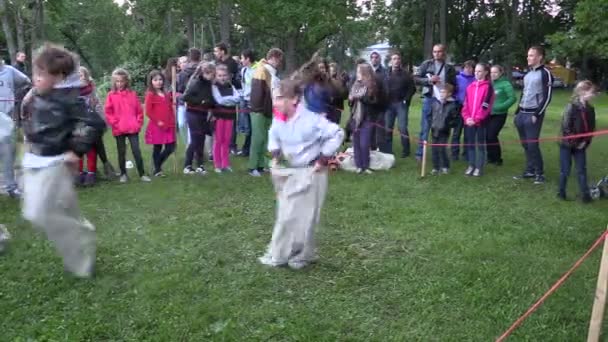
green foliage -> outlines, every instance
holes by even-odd
[[[180,37],[161,35],[152,35],[148,32],[133,28],[125,35],[124,42],[119,49],[119,53],[123,61],[132,61],[137,64],[147,65],[151,68],[164,68],[166,64],[167,59],[178,55],[180,51],[179,47],[182,43]]]

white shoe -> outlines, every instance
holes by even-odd
[[[367,169],[363,171],[364,173],[369,174],[373,174],[374,173],[371,169]]]
[[[207,173],[207,171],[202,167],[200,166],[194,171],[198,174],[202,175],[206,175]]]
[[[263,257],[258,258],[258,260],[261,264],[272,267],[278,267],[283,266],[287,264],[287,262],[280,262],[273,259],[270,254],[267,253],[262,256]]]
[[[119,182],[122,183],[126,183],[128,182],[128,178],[127,175],[121,175],[119,179]]]
[[[218,168],[216,168],[215,167],[214,172],[220,174],[223,172],[222,169]]]
[[[357,174],[362,174],[363,172],[364,171],[360,168],[357,168],[356,171]]]
[[[479,169],[475,169],[472,174],[473,177],[480,177],[481,175],[481,170]]]
[[[140,178],[142,182],[150,182],[152,181],[151,178],[145,175]]]
[[[226,167],[228,168],[224,168],[223,171],[232,173],[233,171],[234,170],[230,167]]]
[[[441,171],[441,173],[445,175],[449,174],[449,169],[447,168],[442,168]]]
[[[261,176],[260,172],[256,169],[249,172],[250,177],[251,176],[256,177],[261,177]]]
[[[431,171],[431,175],[437,175],[439,174],[439,170],[435,169],[432,169]]]
[[[470,166],[466,169],[465,174],[467,176],[471,176],[473,174],[474,170],[475,169],[471,166]]]
[[[308,261],[296,260],[290,260],[288,263],[289,268],[296,270],[298,270],[302,269],[306,267],[310,264]]]
[[[184,168],[183,173],[187,175],[195,174],[195,171],[193,170],[191,166],[188,166]]]

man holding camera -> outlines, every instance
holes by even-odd
[[[432,110],[431,106],[433,97],[439,98],[439,91],[442,85],[447,83],[453,85],[456,89],[456,72],[454,66],[446,63],[446,46],[442,44],[435,44],[432,52],[433,58],[422,63],[418,69],[418,71],[414,77],[416,84],[422,86],[422,94],[423,98],[421,122],[420,143],[416,152],[416,159],[421,162],[423,147],[422,142],[427,141],[429,132],[431,127],[431,120]]]

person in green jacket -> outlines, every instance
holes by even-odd
[[[516,101],[514,90],[512,84],[507,78],[503,76],[504,70],[502,66],[494,64],[491,68],[491,76],[495,93],[495,99],[487,128],[487,135],[486,139],[487,145],[487,163],[494,164],[500,166],[503,164],[501,149],[498,137],[500,132],[504,126],[509,109]]]

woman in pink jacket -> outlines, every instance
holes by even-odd
[[[465,141],[469,166],[465,172],[465,176],[472,176],[477,177],[481,176],[486,154],[486,130],[487,120],[491,113],[495,95],[490,79],[490,65],[483,63],[478,63],[475,69],[475,81],[467,87],[461,114],[465,125]]]
[[[144,166],[139,145],[139,133],[142,127],[144,120],[143,109],[135,91],[131,90],[129,86],[129,75],[125,69],[116,69],[112,74],[112,89],[108,94],[105,106],[105,111],[106,119],[112,130],[112,133],[116,140],[117,144],[118,161],[121,173],[120,180],[121,183],[126,183],[128,180],[125,161],[126,149],[126,141],[128,138],[141,181],[146,182],[152,181],[145,173]]]

